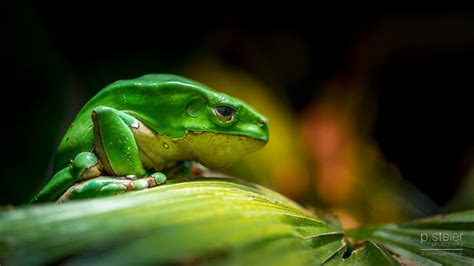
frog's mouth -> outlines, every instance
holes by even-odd
[[[198,161],[210,169],[219,169],[224,168],[239,160],[243,156],[261,149],[267,143],[264,141],[249,137],[237,135],[229,134],[206,132],[199,133],[195,132],[188,132],[185,138],[181,139],[179,143],[179,148],[186,154],[191,155],[191,160]]]

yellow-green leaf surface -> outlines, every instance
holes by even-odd
[[[75,264],[126,265],[157,263],[184,263],[284,265],[306,265],[322,263],[337,253],[345,246],[340,229],[317,218],[281,195],[259,186],[226,179],[202,179],[183,182],[177,182],[146,190],[107,198],[76,201],[60,204],[47,204],[21,207],[15,210],[0,212],[0,258],[5,264],[24,265],[55,263]]]
[[[49,264],[112,265],[174,264],[201,265],[389,265],[410,264],[447,265],[474,264],[474,211],[454,214],[405,223],[362,227],[343,233],[336,222],[317,217],[281,195],[260,186],[232,179],[206,178],[174,181],[155,188],[106,198],[73,201],[61,204],[50,203],[27,206],[0,212],[0,265],[39,265]],[[431,250],[441,246],[458,250]],[[352,244],[344,239],[344,234],[354,240]]]

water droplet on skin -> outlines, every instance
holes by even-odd
[[[163,147],[166,149],[170,148],[168,147],[170,146],[166,143],[163,143]]]

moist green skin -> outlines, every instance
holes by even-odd
[[[55,174],[31,202],[57,200],[64,192],[74,184],[101,176],[113,177],[127,175],[134,175],[139,179],[163,170],[179,161],[190,160],[209,162],[210,167],[221,167],[236,160],[231,152],[220,153],[224,158],[214,164],[209,156],[222,148],[237,149],[245,142],[246,149],[239,152],[239,156],[261,148],[268,140],[268,122],[266,118],[242,101],[211,89],[204,85],[183,77],[167,74],[153,74],[130,80],[123,80],[112,83],[97,94],[81,109],[62,139],[55,158],[54,170]],[[115,194],[131,190],[144,189],[143,181],[117,179],[105,184],[97,181],[82,187],[92,187],[95,192],[85,191],[76,198]],[[150,160],[164,162],[159,164],[148,163],[142,164],[144,144],[136,139],[142,132],[144,128],[153,135],[147,139],[147,148],[154,147]],[[213,108],[218,106],[227,106],[236,110],[232,121],[224,121],[217,116]],[[170,146],[163,150],[158,149],[164,140],[168,141],[175,149],[172,157],[166,155]],[[189,132],[193,132],[193,138],[187,138]],[[164,182],[162,176],[155,183]]]

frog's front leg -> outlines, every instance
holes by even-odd
[[[149,177],[138,179],[134,176],[128,176],[121,179],[109,177],[99,177],[76,184],[67,190],[57,201],[62,202],[69,200],[85,198],[102,197],[119,194],[130,191],[136,191],[160,185],[166,181],[166,176],[161,173],[155,173]]]
[[[31,203],[56,200],[61,194],[71,186],[80,181],[100,176],[102,170],[102,166],[94,153],[88,152],[82,152],[77,155],[68,166],[56,173],[47,184],[31,201]]]
[[[94,109],[92,113],[92,117],[94,128],[94,144],[95,152],[102,163],[105,173],[111,176],[119,176],[134,175],[140,178],[145,176],[147,173],[142,164],[139,153],[139,149],[134,136],[132,132],[132,128],[138,128],[139,122],[136,118],[121,111],[105,106],[99,106]]]
[[[165,182],[166,176],[162,173],[156,173],[146,178],[142,178],[149,175],[143,165],[140,158],[139,149],[131,128],[137,128],[140,124],[138,120],[132,116],[116,109],[105,106],[99,106],[94,109],[92,113],[92,117],[94,129],[94,150],[101,163],[104,173],[107,177],[100,177],[89,181],[83,182],[85,185],[78,184],[74,186],[61,196],[61,200],[106,196],[122,193],[127,191],[138,190],[158,185]]]
[[[99,106],[93,110],[92,115],[94,138],[94,153],[90,152],[83,152],[77,155],[73,161],[66,167],[55,174],[45,187],[35,197],[31,202],[49,201],[58,199],[64,191],[75,184],[84,180],[106,175],[115,181],[114,177],[127,176],[135,176],[141,178],[148,174],[141,163],[138,147],[131,129],[139,126],[139,121],[135,118],[121,111],[105,106]],[[124,180],[118,180],[117,184],[110,184],[109,188],[103,190],[102,186],[103,182],[91,183],[90,187],[96,189],[90,189],[80,190],[75,194],[81,194],[77,197],[92,197],[104,195],[113,194],[124,192],[123,185],[128,183],[121,182]],[[142,181],[136,181],[133,186],[140,189]],[[166,180],[166,177],[160,173],[155,173],[163,179]]]

